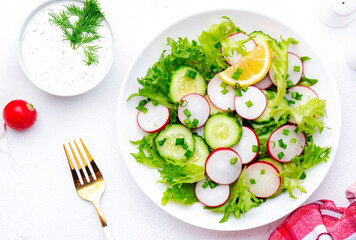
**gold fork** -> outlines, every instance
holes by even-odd
[[[107,240],[113,240],[113,239],[107,226],[107,224],[100,206],[100,200],[103,193],[105,189],[105,182],[103,177],[99,169],[93,159],[84,143],[80,137],[80,140],[89,162],[95,175],[95,178],[92,174],[87,163],[80,150],[75,140],[74,141],[75,146],[78,152],[83,164],[84,169],[79,162],[78,158],[71,144],[69,142],[68,144],[75,161],[74,164],[68,151],[64,144],[63,145],[64,149],[71,171],[75,187],[78,195],[83,199],[91,202],[95,207],[98,215]],[[78,175],[75,168],[75,163],[80,173],[80,178]],[[89,178],[89,182],[84,172],[84,170]]]

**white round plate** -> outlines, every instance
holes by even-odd
[[[102,26],[98,28],[98,33],[103,37],[93,45],[99,45],[98,54],[98,64],[93,64],[89,66],[83,61],[85,56],[83,51],[80,47],[76,50],[72,49],[68,40],[63,41],[63,31],[57,26],[49,21],[50,17],[49,13],[58,13],[63,10],[65,10],[65,6],[73,4],[81,7],[84,2],[76,0],[50,0],[38,6],[27,18],[20,32],[18,43],[18,56],[21,67],[29,80],[35,85],[44,91],[54,95],[63,96],[72,96],[81,94],[90,90],[99,84],[107,75],[112,65],[115,53],[114,38],[112,30],[106,17],[102,22]]]
[[[341,116],[339,98],[336,85],[323,59],[301,34],[299,34],[289,27],[274,19],[257,13],[239,10],[216,10],[193,15],[177,22],[161,32],[151,41],[147,45],[137,57],[127,72],[120,90],[117,108],[117,126],[119,142],[122,154],[127,166],[137,183],[148,197],[165,211],[183,221],[203,228],[228,231],[249,229],[264,225],[279,219],[296,209],[316,190],[326,175],[333,161],[338,145],[341,127]],[[257,30],[261,30],[278,40],[282,34],[283,38],[293,37],[299,41],[298,47],[293,47],[294,52],[301,56],[309,56],[312,60],[305,63],[305,73],[307,77],[320,79],[313,88],[318,94],[320,98],[328,100],[326,106],[328,118],[325,119],[325,125],[331,129],[325,129],[322,134],[314,137],[315,143],[321,146],[332,146],[332,152],[327,163],[322,163],[306,172],[307,177],[303,184],[307,190],[307,194],[302,194],[296,199],[290,198],[287,192],[273,199],[269,199],[260,206],[251,210],[238,220],[232,215],[226,223],[219,223],[222,215],[203,208],[201,204],[197,203],[190,206],[186,206],[171,202],[164,206],[161,205],[161,197],[166,188],[163,184],[156,183],[159,178],[159,172],[138,163],[130,154],[137,152],[136,146],[129,141],[141,139],[144,134],[138,127],[136,122],[137,106],[139,99],[132,99],[127,103],[128,96],[133,93],[140,87],[136,80],[139,77],[144,77],[147,71],[159,58],[162,51],[165,47],[167,36],[176,39],[180,37],[186,37],[190,40],[195,39],[204,30],[208,29],[211,24],[221,23],[221,16],[227,16],[239,27],[248,33]]]

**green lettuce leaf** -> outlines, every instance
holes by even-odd
[[[295,188],[299,189],[301,192],[306,193],[305,188],[301,184],[299,180],[304,172],[306,170],[318,164],[323,161],[326,162],[329,157],[331,151],[331,147],[325,147],[323,148],[316,145],[312,139],[311,140],[304,149],[304,153],[302,155],[294,157],[291,162],[285,163],[283,164],[284,170],[280,175],[282,179],[283,184],[282,188],[286,188],[291,198],[296,198],[292,192]]]
[[[232,55],[235,52],[242,55],[243,56],[245,56],[249,53],[244,45],[244,44],[252,39],[253,38],[248,38],[244,40],[236,41],[230,39],[232,38],[224,38],[226,39],[222,40],[221,44],[224,50],[223,53],[224,56],[229,57],[231,52]]]
[[[184,163],[180,164],[172,164],[170,163],[166,165],[163,168],[158,170],[159,171],[161,175],[161,180],[158,182],[172,184],[172,185],[176,184],[187,183],[193,183],[204,179],[205,178],[204,173],[205,175],[205,171],[203,167],[195,165],[196,164],[186,164]]]
[[[161,203],[162,205],[166,205],[168,201],[176,201],[182,203],[186,205],[190,205],[196,202],[198,202],[198,200],[195,195],[195,184],[182,184],[180,185],[175,185],[171,187],[167,187],[167,189],[163,194],[163,198],[162,196]]]
[[[326,102],[327,101],[315,98],[309,100],[303,105],[299,105],[298,107],[282,106],[272,111],[271,114],[278,118],[280,116],[284,114],[288,114],[294,117],[297,123],[299,131],[301,131],[307,134],[311,134],[317,132],[321,133],[325,127],[323,122],[323,118],[326,114],[325,105]]]
[[[319,81],[316,79],[307,78],[304,74],[298,83],[298,85],[309,87],[317,83]]]
[[[223,21],[219,24],[215,24],[211,25],[207,31],[203,31],[201,35],[197,37],[203,49],[206,56],[209,61],[215,63],[220,69],[220,70],[224,69],[228,67],[228,65],[225,61],[221,53],[220,45],[221,47],[221,41],[230,35],[237,32],[237,28],[231,20],[227,17],[223,17]]]
[[[157,168],[161,168],[166,164],[165,159],[160,156],[156,148],[156,146],[154,140],[157,135],[157,133],[153,133],[143,137],[141,140],[136,141],[132,141],[130,142],[134,144],[139,146],[136,148],[138,149],[138,153],[131,153],[131,155],[135,158],[137,162],[144,164],[149,167]]]
[[[276,40],[269,40],[268,42],[270,47],[272,51],[272,60],[271,67],[276,75],[273,76],[276,81],[277,91],[277,93],[275,97],[272,101],[272,107],[277,106],[282,99],[285,95],[286,91],[286,79],[288,68],[288,48],[290,44],[296,44],[299,42],[293,38],[288,38],[287,40],[283,39],[282,39],[278,44]]]
[[[297,198],[293,195],[293,191],[296,187],[301,193],[306,193],[306,191],[299,180],[303,172],[303,169],[298,166],[293,162],[289,162],[283,164],[284,169],[280,175],[282,179],[283,186],[280,187],[286,188],[288,192],[290,197],[295,199]]]

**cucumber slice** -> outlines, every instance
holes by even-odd
[[[192,164],[203,167],[205,170],[205,163],[210,153],[209,148],[203,139],[203,138],[199,136],[194,134],[193,137],[195,141],[195,151],[193,156],[189,158],[186,162],[188,164]]]
[[[273,108],[272,106],[271,108],[271,102],[270,100],[274,98],[276,92],[263,90],[266,96],[271,95],[272,98],[267,100],[267,106],[265,110],[262,114],[261,116],[254,120],[253,121],[254,123],[261,124],[265,124],[271,121],[271,119],[272,121],[274,116],[271,113],[272,110],[277,108],[280,106],[287,106],[289,105],[287,100],[288,99],[284,98],[280,101],[279,105]]]
[[[205,126],[204,131],[204,136],[207,143],[211,148],[215,149],[221,147],[229,147],[239,142],[241,138],[242,134],[242,127],[240,123],[237,118],[228,115],[223,113],[219,113],[214,115],[209,118]]]
[[[170,87],[170,98],[171,98],[173,102],[177,102],[178,103],[182,97],[188,94],[193,93],[198,93],[204,96],[206,92],[207,84],[205,80],[200,73],[195,70],[194,68],[187,66],[182,66],[173,73],[171,82]],[[196,75],[194,79],[190,77],[189,76],[189,75],[192,76]],[[190,72],[194,72],[193,75],[188,73],[192,73]]]
[[[193,136],[190,130],[184,126],[179,124],[172,124],[167,127],[158,134],[155,140],[156,147],[160,155],[166,159],[176,161],[185,161],[193,155],[195,150],[195,144]],[[181,139],[185,139],[184,140],[183,144]]]

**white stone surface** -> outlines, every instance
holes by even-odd
[[[318,49],[324,56],[338,85],[342,105],[343,119],[340,145],[331,170],[321,185],[307,202],[322,199],[331,199],[339,206],[347,206],[348,203],[344,195],[344,189],[355,181],[356,165],[354,147],[356,132],[355,120],[356,116],[356,72],[349,68],[344,59],[344,43],[355,30],[356,21],[340,29],[333,29],[324,25],[318,18],[316,1],[300,0],[267,0],[220,0],[132,0],[128,1],[108,0],[101,0],[101,5],[110,21],[116,38],[116,57],[109,76],[99,85],[88,93],[78,96],[65,98],[50,95],[37,88],[26,78],[19,65],[17,57],[17,46],[18,34],[25,19],[43,0],[20,0],[16,1],[4,0],[1,5],[0,24],[2,32],[0,39],[0,110],[12,99],[20,98],[32,102],[38,111],[38,120],[32,128],[24,132],[16,132],[9,129],[0,139],[0,239],[9,240],[92,240],[105,239],[93,206],[88,202],[81,200],[76,194],[62,147],[63,142],[82,137],[96,160],[106,180],[107,188],[101,203],[113,236],[118,239],[267,239],[270,233],[282,220],[256,229],[236,232],[218,232],[194,227],[174,218],[163,211],[144,195],[129,173],[119,152],[116,131],[116,103],[119,89],[127,67],[147,41],[176,20],[203,10],[219,8],[241,8],[264,13],[279,19],[304,34]]]

